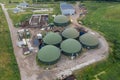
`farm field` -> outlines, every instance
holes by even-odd
[[[120,53],[119,47],[120,49],[120,40],[119,42],[120,36],[120,14],[119,16],[120,12],[120,4],[116,2],[117,3],[113,2],[110,3],[106,2],[100,2],[102,3],[94,2],[85,2],[83,3],[87,6],[88,12],[87,16],[82,20],[83,24],[87,26],[92,29],[97,31],[105,37],[109,43],[110,49],[110,54],[107,60],[99,62],[84,68],[85,69],[79,70],[81,71],[76,71],[75,74],[77,78],[77,80],[120,80],[120,70],[119,72],[120,65],[119,58],[120,60],[120,55],[119,51]]]
[[[10,34],[7,23],[5,19],[5,17],[2,11],[1,6],[0,9],[0,17],[1,15],[0,20],[0,80],[20,80],[20,76],[17,61],[16,63],[16,59],[13,52],[13,47],[12,46]]]

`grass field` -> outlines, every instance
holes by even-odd
[[[15,25],[26,20],[31,17],[32,13],[33,12],[28,11],[30,12],[22,12],[15,14],[11,11],[8,11],[10,16],[12,20],[14,25]]]
[[[44,4],[46,3],[40,4],[41,5],[36,7],[39,8],[53,8],[53,10],[50,14],[50,12],[43,12],[33,13],[30,8],[29,11],[27,8],[25,12],[21,12],[16,14],[14,14],[12,10],[8,10],[10,16],[12,20],[14,25],[15,25],[21,22],[26,20],[28,17],[29,19],[32,14],[49,14],[49,23],[53,22],[54,17],[53,19],[52,15],[59,15],[61,13],[60,10],[59,2],[55,3],[49,3],[51,4],[48,3]],[[12,7],[15,5],[9,5],[11,4],[5,6],[8,8],[12,8],[10,7],[14,8],[16,7]]]
[[[76,71],[75,74],[77,78],[77,80],[120,80],[120,60],[119,62],[120,56],[120,49],[119,51],[120,45],[120,31],[119,33],[120,29],[120,5],[119,3],[115,3],[111,2],[112,3],[102,2],[101,3],[95,2],[85,2],[84,4],[86,5],[88,9],[88,13],[86,17],[82,21],[84,24],[85,25],[92,29],[93,29],[97,31],[106,38],[109,44],[110,48],[110,54],[108,59],[104,61],[102,61],[98,63],[96,63],[85,68],[80,71]],[[105,73],[102,73],[103,72]]]
[[[5,4],[9,3],[9,0],[0,0],[1,3],[5,3]],[[20,2],[24,0],[22,0],[11,0],[11,2]]]
[[[20,80],[20,76],[18,67],[13,51],[13,49],[11,41],[10,34],[7,23],[5,19],[5,17],[1,9],[1,6],[0,8],[0,80]]]

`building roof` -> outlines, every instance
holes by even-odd
[[[47,44],[51,45],[54,44],[52,45],[60,43],[62,41],[62,37],[57,33],[50,32],[48,33],[47,34],[43,39],[43,41],[46,45]]]
[[[48,45],[46,46],[45,46],[39,50],[38,55],[38,59],[43,62],[50,63],[55,61],[60,58],[61,52],[60,54],[60,49],[52,45]]]
[[[69,22],[69,20],[66,16],[62,15],[58,15],[54,18],[54,22],[57,23],[65,23]]]
[[[82,44],[88,46],[95,46],[99,44],[99,42],[98,38],[94,35],[89,33],[86,33],[82,35],[82,37],[81,35],[79,39]]]
[[[20,12],[20,8],[14,8],[13,11],[16,12]]]
[[[79,36],[79,32],[74,28],[69,28],[65,29],[62,33],[62,36],[66,38],[77,38]]]
[[[19,6],[28,6],[28,3],[24,2],[25,3],[20,3]]]
[[[82,47],[81,45],[77,40],[73,39],[67,39],[63,41],[60,46],[62,51],[66,52],[67,53],[72,54],[80,51]]]
[[[62,10],[69,9],[74,9],[72,5],[70,4],[64,3],[60,3],[60,6]]]

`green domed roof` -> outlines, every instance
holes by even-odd
[[[88,33],[85,34],[81,36],[80,37],[79,39],[82,44],[88,46],[92,46],[90,47],[95,46],[99,44],[99,40],[98,39],[95,35]]]
[[[59,15],[55,17],[54,20],[55,23],[65,23],[69,22],[69,20],[66,16],[62,15]]]
[[[60,43],[62,41],[62,37],[57,33],[50,32],[48,33],[47,34],[43,39],[43,41],[46,45],[47,44],[51,45],[54,44],[52,45]]]
[[[61,50],[69,54],[71,54],[76,53],[80,51],[82,47],[81,45],[77,40],[73,39],[68,39],[64,40],[61,44]]]
[[[48,45],[44,47],[39,50],[38,55],[38,59],[43,62],[47,63],[51,63],[59,59],[60,57],[60,49],[56,47],[51,45]]]
[[[77,38],[79,36],[79,32],[74,28],[69,28],[65,29],[62,33],[62,36],[66,38]]]

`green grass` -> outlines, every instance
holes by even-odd
[[[39,5],[41,6],[37,6],[37,8],[53,8],[53,11],[51,12],[41,12],[41,14],[45,14],[43,13],[48,14],[49,14],[49,23],[53,23],[54,19],[52,16],[53,15],[57,15],[61,14],[60,7],[60,3],[58,2],[49,2],[51,3],[47,2],[41,2],[43,3]],[[40,12],[39,11],[39,13],[40,13]]]
[[[2,3],[8,4],[9,2],[9,0],[1,0],[0,1]],[[24,0],[10,0],[12,2],[22,2]]]
[[[15,14],[11,11],[10,10],[8,11],[10,16],[12,20],[14,25],[15,25],[26,20],[30,18],[32,14],[33,13],[29,11],[27,12],[22,12]]]
[[[40,8],[38,7],[45,8],[53,8],[53,12],[40,12],[36,13],[38,12],[34,13],[30,10],[32,9],[26,9],[26,11],[25,12],[21,12],[16,14],[14,14],[12,10],[8,10],[10,16],[12,20],[14,25],[15,25],[21,22],[26,20],[28,17],[29,19],[32,14],[49,14],[49,23],[53,22],[54,21],[54,17],[53,19],[52,15],[57,15],[61,13],[60,11],[59,2],[55,3],[52,3],[48,4],[50,3],[44,4],[43,2],[43,5],[39,4],[41,5],[36,7]],[[16,5],[9,5],[11,4],[5,6],[8,8],[16,8],[14,6]],[[47,6],[44,6],[45,5]]]
[[[10,3],[12,4],[6,4],[5,7],[9,9],[10,8],[16,8],[18,4],[14,3]]]
[[[109,57],[106,61],[102,61],[97,64],[98,63],[96,63],[85,68],[80,71],[75,72],[75,74],[77,78],[77,80],[95,80],[95,75],[100,73],[100,72],[104,71],[107,73],[98,76],[99,79],[102,80],[120,80],[120,60],[119,62],[120,56],[120,49],[119,51],[120,45],[120,31],[119,33],[120,29],[120,4],[118,3],[114,3],[110,2],[112,3],[102,2],[101,3],[95,2],[85,2],[84,4],[87,6],[88,12],[87,16],[82,20],[83,24],[92,29],[97,31],[106,38],[108,42],[110,47],[110,52],[109,50],[110,54]]]
[[[6,20],[4,15],[1,9],[1,6],[0,8],[0,17],[1,15],[0,20],[0,80],[20,80],[20,75],[17,62],[16,63],[16,59],[13,52],[13,47],[12,46],[10,34]]]
[[[49,14],[49,23],[53,23],[54,21],[54,17],[53,19],[52,15],[60,15],[61,14],[60,7],[59,3],[57,2],[58,3],[54,3],[54,5],[53,10],[54,8],[53,13]]]

